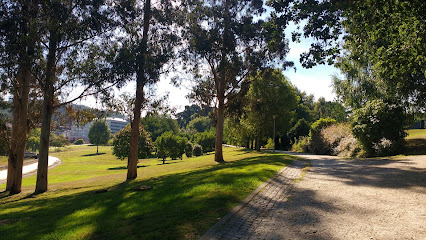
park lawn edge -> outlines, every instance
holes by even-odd
[[[77,185],[72,188],[55,189],[39,196],[33,196],[26,192],[18,196],[6,197],[2,196],[0,203],[10,210],[0,210],[0,233],[8,239],[24,239],[30,237],[34,239],[63,239],[67,238],[82,239],[196,239],[212,226],[218,219],[224,215],[265,181],[272,177],[280,170],[297,158],[288,155],[232,149],[230,153],[238,153],[245,157],[223,164],[217,164],[190,169],[183,171],[126,182],[107,183],[97,186],[83,186],[80,190]],[[143,191],[136,191],[132,190],[142,185],[152,186],[153,190]],[[89,180],[94,181],[100,180],[109,176],[100,176]],[[39,227],[35,229],[32,227],[36,222]],[[213,154],[209,157],[213,162]],[[18,230],[18,235],[12,234]]]

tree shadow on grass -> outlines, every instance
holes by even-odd
[[[5,207],[10,210],[0,215],[0,219],[19,219],[15,222],[0,227],[4,239],[55,238],[116,239],[196,239],[221,217],[253,190],[249,186],[255,182],[263,182],[275,174],[274,170],[264,168],[265,164],[282,167],[291,162],[283,157],[275,156],[268,157],[262,156],[257,158],[251,158],[182,173],[166,175],[143,181],[131,181],[118,184],[108,188],[108,191],[96,194],[95,193],[106,186],[101,186],[97,189],[73,194],[61,195],[54,198],[49,198],[50,192],[40,195],[33,199],[15,202],[5,202]],[[136,192],[133,189],[141,185],[153,186],[152,190]],[[250,166],[250,171],[247,170],[246,166]]]
[[[122,170],[127,169],[127,166],[120,166],[118,167],[113,167],[107,169],[109,170]],[[141,168],[146,167],[148,166],[142,165],[138,165],[137,168]]]
[[[96,153],[92,154],[80,155],[83,157],[97,156],[107,154],[105,153]]]
[[[408,139],[406,140],[406,144],[404,152],[405,155],[426,155],[426,139],[418,138],[416,139]]]

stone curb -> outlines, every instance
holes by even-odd
[[[262,184],[248,196],[240,203],[235,207],[226,215],[223,217],[212,227],[199,238],[199,240],[211,240],[215,239],[215,234],[219,228],[221,226],[224,224],[242,208],[246,205],[261,191],[273,180],[276,178],[285,170],[290,166],[294,164],[294,160],[291,164],[284,167],[275,175]]]

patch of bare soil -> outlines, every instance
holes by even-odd
[[[298,154],[299,156],[310,159],[312,163],[312,167],[301,182],[295,183],[291,198],[281,206],[279,210],[271,214],[269,226],[273,232],[271,239],[426,239],[426,155],[418,156],[396,157],[389,159],[348,160],[340,159],[336,157]]]

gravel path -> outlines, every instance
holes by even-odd
[[[301,162],[284,170],[246,204],[223,223],[216,225],[204,235],[201,239],[426,239],[426,156],[413,156],[388,159],[366,160],[344,160],[336,157],[301,154],[296,154],[311,161],[312,166],[301,182],[294,182],[300,175]]]

